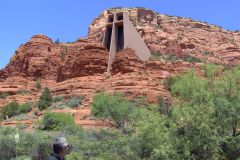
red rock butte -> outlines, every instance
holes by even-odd
[[[90,24],[87,38],[81,38],[74,42],[70,43],[53,43],[51,39],[44,35],[35,35],[26,43],[18,48],[7,66],[0,71],[0,94],[7,93],[11,95],[0,100],[0,107],[14,101],[21,103],[31,102],[35,103],[38,99],[41,93],[36,87],[36,80],[37,78],[43,87],[48,86],[52,92],[53,97],[60,96],[64,97],[81,96],[85,97],[84,103],[79,110],[66,111],[75,114],[76,123],[86,126],[103,126],[106,124],[89,119],[90,109],[92,98],[98,91],[104,91],[109,93],[120,92],[129,99],[145,96],[149,102],[156,102],[159,96],[164,98],[166,102],[170,102],[171,98],[170,93],[164,85],[164,80],[170,76],[177,75],[194,67],[200,74],[203,73],[200,66],[206,63],[211,63],[232,66],[240,64],[240,32],[227,31],[218,26],[196,21],[189,18],[184,18],[165,15],[143,8],[117,8],[106,10]],[[102,42],[104,38],[108,16],[120,12],[125,13],[150,51],[151,55],[150,59],[145,61],[139,57],[135,50],[128,47],[122,50],[116,51],[115,59],[112,59],[112,65],[111,76],[107,76],[107,72],[109,57],[109,53],[108,48],[102,46]],[[32,94],[17,94],[21,90],[30,91]],[[84,118],[79,118],[82,114]]]

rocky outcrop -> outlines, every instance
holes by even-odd
[[[146,69],[145,68],[144,62],[140,60],[136,54],[135,54],[133,50],[128,48],[129,49],[126,49],[122,50],[117,53],[116,54],[115,58],[113,62],[112,67],[111,74],[115,74],[120,73],[125,74],[123,73],[137,72],[141,72]]]
[[[25,44],[21,46],[16,51],[14,55],[11,59],[9,64],[0,73],[1,81],[11,76],[18,76],[45,79],[61,81],[71,78],[82,76],[93,75],[98,74],[102,74],[106,71],[107,65],[108,54],[105,48],[103,48],[100,44],[96,43],[89,42],[86,40],[80,40],[74,43],[70,44],[56,44],[52,43],[51,39],[43,35],[35,35]]]
[[[135,26],[139,33],[145,41],[148,46],[153,54],[158,52],[162,54],[174,54],[180,57],[186,55],[193,55],[200,58],[204,61],[221,64],[232,65],[240,64],[240,32],[234,32],[225,30],[218,26],[208,24],[203,22],[195,21],[189,18],[183,18],[160,14],[151,10],[146,9],[142,8],[118,8],[114,9],[110,9],[105,11],[97,18],[93,22],[90,26],[88,34],[89,38],[97,42],[101,42],[105,30],[105,26],[107,15],[116,12],[126,12],[129,16],[132,22]]]

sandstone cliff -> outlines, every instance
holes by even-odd
[[[117,8],[118,9],[110,9],[105,11],[97,18],[94,21],[90,26],[88,36],[89,38],[98,42],[101,42],[105,28],[105,26],[107,15],[116,12],[126,12],[129,16],[132,22],[135,26],[139,33],[145,41],[148,46],[153,54],[159,53],[164,54],[186,55],[191,55],[199,58],[205,61],[222,64],[228,64],[235,65],[240,63],[240,32],[227,31],[218,26],[210,25],[206,23],[193,20],[189,18],[184,18],[160,14],[151,10],[146,9],[142,8],[121,9]]]

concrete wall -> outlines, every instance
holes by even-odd
[[[134,50],[136,55],[142,60],[144,61],[148,60],[151,54],[149,49],[143,39],[142,39],[137,31],[134,26],[129,19],[128,15],[124,13],[117,13],[113,15],[109,15],[108,19],[106,20],[107,26],[106,24],[106,29],[103,41],[103,46],[107,48],[108,44],[107,44],[109,37],[110,36],[111,36],[111,40],[109,52],[108,69],[107,73],[108,72],[109,74],[112,67],[112,63],[115,57],[117,51],[118,45],[118,26],[123,26],[123,33],[124,41],[123,39],[124,47],[122,48],[130,48]],[[108,29],[110,25],[112,28],[112,33],[113,34],[109,35],[109,31]],[[109,22],[109,18],[113,18],[114,22]]]
[[[130,48],[134,50],[135,50],[136,55],[142,60],[144,61],[148,60],[151,55],[151,53],[149,49],[146,44],[137,31],[134,26],[129,19],[128,15],[124,13],[123,12],[124,18],[124,48]]]

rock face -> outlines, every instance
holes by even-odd
[[[111,73],[114,75],[115,74],[120,73],[125,74],[123,73],[138,72],[142,72],[145,68],[144,62],[139,59],[132,49],[126,49],[122,50],[117,53],[116,54],[115,58],[113,62]]]
[[[106,71],[108,55],[107,50],[100,45],[101,44],[88,42],[87,40],[80,40],[74,43],[70,44],[53,44],[50,38],[43,35],[34,35],[27,43],[16,50],[15,55],[11,59],[9,64],[0,73],[0,78],[3,79],[10,76],[18,76],[35,78],[40,78],[52,80],[61,81],[71,78],[90,75],[101,74]]]
[[[42,88],[48,86],[52,93],[53,97],[60,96],[68,98],[75,96],[85,96],[85,101],[82,107],[86,110],[83,121],[78,118],[82,113],[81,109],[74,111],[77,124],[98,126],[105,125],[105,123],[93,121],[89,120],[90,109],[92,98],[98,91],[104,91],[109,93],[120,92],[124,94],[126,98],[132,99],[145,96],[149,102],[157,103],[158,97],[163,97],[166,102],[171,102],[171,96],[164,84],[166,78],[172,76],[177,75],[190,69],[195,68],[199,74],[203,74],[201,67],[206,62],[211,62],[226,65],[235,65],[240,64],[240,33],[227,31],[215,26],[185,18],[167,16],[156,13],[150,10],[139,8],[131,9],[111,9],[103,12],[90,26],[87,39],[80,39],[72,43],[53,43],[51,39],[43,35],[35,35],[28,42],[17,49],[9,64],[4,69],[0,70],[0,95],[8,94],[6,97],[0,98],[0,108],[5,105],[13,101],[21,103],[32,102],[33,104],[38,101],[42,91],[37,87],[37,83],[41,84]],[[104,32],[107,14],[117,11],[124,11],[128,13],[131,20],[154,55],[160,57],[151,59],[145,62],[141,61],[131,49],[126,49],[122,50],[117,53],[112,65],[111,76],[107,76],[108,50],[102,47],[101,42]],[[195,57],[203,61],[197,61],[193,61]]]
[[[94,21],[90,26],[88,36],[89,38],[98,42],[101,42],[105,28],[106,19],[107,15],[116,12],[126,12],[129,16],[132,22],[135,26],[139,33],[145,41],[148,46],[153,54],[158,53],[165,54],[186,55],[192,55],[197,57],[203,60],[208,61],[214,63],[235,65],[240,63],[240,32],[227,31],[218,26],[212,25],[205,23],[193,20],[189,18],[184,18],[165,15],[154,12],[154,11],[142,8],[138,8],[124,9],[116,8],[118,9],[110,9],[105,11],[97,18]]]

